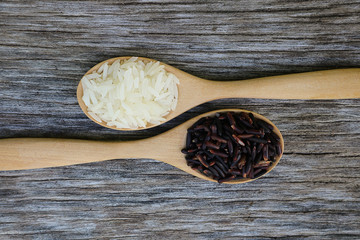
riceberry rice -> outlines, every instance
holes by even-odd
[[[275,162],[278,156],[282,154],[282,150],[280,141],[280,137],[275,134],[273,126],[262,120],[255,118],[252,113],[238,112],[220,112],[211,117],[204,117],[200,119],[187,130],[186,145],[182,151],[189,167],[221,183],[241,179],[252,179],[257,178],[266,173]]]

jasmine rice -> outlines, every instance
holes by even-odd
[[[108,126],[113,127],[127,129],[134,129],[147,126],[149,124],[158,124],[164,121],[167,114],[176,108],[178,93],[177,85],[180,82],[174,74],[165,71],[164,66],[157,62],[150,61],[146,62],[139,60],[135,57],[125,60],[117,60],[112,64],[104,63],[98,70],[86,75],[82,79],[83,95],[82,99],[87,107],[89,115],[99,122],[105,122]]]

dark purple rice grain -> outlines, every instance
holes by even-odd
[[[211,166],[206,162],[206,161],[203,155],[197,154],[199,155],[196,155],[198,159],[202,165],[208,168],[209,167]]]
[[[257,156],[256,156],[254,161],[253,164],[256,165],[261,161],[263,156],[262,157],[262,153],[258,153]]]
[[[249,133],[247,134],[252,134],[262,136],[262,137],[264,136],[264,132],[263,129],[256,130],[254,129],[245,129],[245,132]]]
[[[197,160],[191,159],[187,159],[187,162],[190,163],[191,163],[195,164],[200,165],[200,162]]]
[[[244,167],[241,169],[242,175],[243,178],[247,178],[245,167]]]
[[[241,158],[241,154],[240,153],[237,155],[235,155],[232,163],[230,166],[230,168],[235,168],[238,164]]]
[[[182,150],[187,151],[187,154],[190,155],[195,155],[199,150],[197,148],[194,148],[190,149],[187,150],[185,149]]]
[[[216,162],[216,165],[225,173],[227,173],[229,169],[228,168],[228,167],[223,165],[219,162]]]
[[[259,128],[257,123],[257,119],[256,121],[255,118],[253,114],[251,113],[249,113],[249,116],[252,121],[252,123],[255,129],[256,127],[256,129]]]
[[[234,148],[232,142],[229,140],[227,143],[228,147],[227,145],[228,149],[228,153],[229,155],[233,155],[233,150]]]
[[[228,153],[227,155],[226,153],[211,149],[210,151],[209,149],[210,153],[211,153],[220,157],[228,157]]]
[[[268,144],[265,144],[263,148],[263,158],[266,162],[268,159],[268,155],[269,157],[268,152]]]
[[[202,165],[198,165],[193,167],[191,167],[195,170],[203,171],[204,169]]]
[[[261,168],[257,168],[256,171],[255,169],[253,174],[256,175],[262,170]]]
[[[251,169],[249,173],[249,178],[252,179],[254,178],[254,169],[251,165]]]
[[[241,153],[239,148],[236,148],[234,153],[233,156],[233,162],[238,162],[239,161],[241,157]]]
[[[261,152],[264,145],[265,144],[261,143],[257,145],[257,154]]]
[[[264,143],[268,143],[268,141],[264,139],[260,138],[250,137],[252,138],[248,138],[246,139],[252,142],[261,143],[266,144]]]
[[[213,177],[214,176],[210,170],[206,169],[202,172],[207,176],[209,177]]]
[[[217,141],[221,143],[227,143],[227,140],[226,139],[219,136],[215,134],[212,134],[211,137],[212,140]]]
[[[270,161],[261,160],[260,162],[255,165],[254,164],[254,168],[268,167],[270,165]]]
[[[242,155],[241,159],[240,160],[237,165],[238,167],[238,169],[243,169],[245,167],[246,161],[246,155]]]
[[[187,163],[187,167],[188,166],[194,170],[198,170],[197,167],[198,165],[193,164],[191,163]]]
[[[241,134],[245,131],[239,128],[234,124],[235,125],[231,125],[231,127],[237,134]]]
[[[210,127],[211,132],[213,133],[217,133],[217,127],[215,121],[216,120],[214,120]]]
[[[253,122],[253,121],[249,115],[250,114],[247,114],[243,112],[241,113],[240,114],[241,118],[247,121],[251,126],[252,128]]]
[[[206,141],[210,141],[211,137],[211,131],[209,131],[204,139]]]
[[[249,173],[252,166],[252,162],[250,158],[249,157],[246,161],[245,168],[246,175],[248,175],[248,173]]]
[[[245,143],[239,138],[234,134],[231,135],[231,136],[235,141],[236,143],[242,146],[245,146]]]
[[[186,148],[189,148],[192,140],[191,133],[192,132],[187,132],[186,143]]]
[[[241,175],[242,174],[241,170],[235,169],[230,169],[229,172],[230,173],[234,175]]]
[[[224,159],[218,156],[215,156],[216,160],[225,166],[227,166],[228,168],[228,166],[224,160],[222,160]],[[226,160],[227,162],[227,157]]]
[[[211,132],[210,131],[209,127],[208,127],[204,125],[200,125],[194,128],[194,130],[198,132],[198,131],[202,131],[203,130],[207,132]]]
[[[217,178],[221,177],[220,176],[218,172],[212,167],[209,167],[208,170],[211,171],[212,174]]]
[[[255,145],[252,149],[251,154],[251,160],[254,161],[256,156],[256,147]]]
[[[230,181],[235,179],[235,176],[233,175],[226,178],[220,179],[219,178],[218,182],[221,183]]]
[[[277,155],[281,155],[282,150],[279,138],[273,131],[273,127],[262,120],[254,118],[253,114],[228,112],[226,113],[217,113],[215,117],[207,117],[201,119],[187,130],[185,148],[180,151],[184,154],[188,165],[193,169],[207,176],[216,180],[220,183],[237,179],[250,178],[256,178],[267,172],[270,166],[275,160]]]
[[[217,165],[213,165],[215,166],[212,166],[219,174],[222,178],[225,178],[226,175],[225,172],[223,172]]]
[[[221,124],[219,119],[217,117],[215,120],[216,127],[217,125],[217,133],[220,137],[221,136],[223,135],[223,131],[222,124]]]
[[[243,139],[250,138],[254,136],[254,134],[240,134],[238,135],[237,136],[237,137]]]
[[[220,150],[220,145],[217,145],[211,142],[207,141],[206,141],[204,145],[206,147],[218,150],[219,148]]]
[[[215,158],[214,157],[215,155],[211,153],[207,150],[202,151],[207,155],[209,159]]]
[[[227,112],[227,117],[229,121],[230,125],[236,125],[235,118],[234,120],[233,113],[231,112]]]
[[[253,128],[252,124],[251,124],[247,121],[245,119],[239,118],[239,121],[244,125],[245,125],[244,129],[245,127],[249,128]]]

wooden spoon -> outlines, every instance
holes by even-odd
[[[217,112],[233,111],[234,112],[251,112],[246,110],[234,109],[224,109],[209,112],[198,116],[162,134],[146,139],[130,141],[103,141],[47,138],[20,138],[0,139],[0,171],[9,170],[16,170],[40,168],[53,167],[78,164],[121,158],[137,158],[155,159],[174,166],[184,171],[197,177],[211,181],[213,180],[199,173],[188,166],[185,159],[185,155],[181,151],[185,146],[187,129],[193,125],[201,117],[214,115]],[[282,153],[284,149],[284,143],[282,135],[276,126],[269,120],[263,116],[253,112],[255,118],[262,119],[274,127],[274,131],[280,138]],[[228,183],[242,183],[251,181],[255,179],[243,179],[230,182]],[[276,166],[282,156],[282,154],[275,159],[275,163],[270,167],[269,172]]]
[[[165,66],[165,70],[176,75],[180,82],[178,86],[179,95],[178,102],[176,109],[168,114],[165,122],[200,104],[210,101],[223,98],[252,98],[275,99],[339,99],[360,98],[360,68],[332,70],[295,74],[247,80],[235,81],[213,81],[202,79],[182,71],[167,64],[160,63]],[[120,130],[139,130],[153,127],[157,125],[149,125],[145,128],[129,129],[121,129],[114,127],[110,127],[104,122],[99,122],[89,115],[85,104],[82,99],[83,93],[82,83],[80,82],[77,89],[77,98],[80,106],[84,113],[93,121],[105,127]],[[88,71],[85,75],[97,70],[106,62],[110,64],[117,60],[124,60],[131,57],[117,57],[102,62],[96,65]],[[140,57],[137,59],[145,62],[157,60]]]

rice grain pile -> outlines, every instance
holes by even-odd
[[[105,122],[108,126],[112,127],[128,129],[135,129],[141,127],[145,127],[149,124],[158,124],[164,121],[167,114],[176,108],[178,93],[177,85],[179,81],[175,75],[166,71],[160,62],[145,62],[133,57],[127,60],[117,60],[112,64],[104,63],[98,70],[86,75],[82,79],[83,95],[82,99],[88,108],[88,113],[96,120],[100,122]]]

